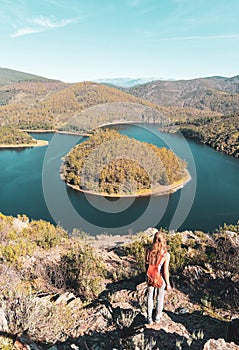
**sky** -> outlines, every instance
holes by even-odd
[[[231,77],[239,74],[239,0],[0,0],[0,67],[8,68],[69,82],[77,82],[102,78],[130,77],[134,78],[147,77],[169,79],[189,79],[216,75]]]

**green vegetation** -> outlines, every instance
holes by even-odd
[[[23,129],[37,129],[41,128],[52,129],[58,129],[75,132],[87,132],[103,123],[118,120],[121,103],[126,103],[133,104],[135,112],[135,121],[148,121],[139,113],[137,118],[137,105],[141,106],[141,109],[149,108],[155,112],[154,118],[151,116],[152,121],[161,121],[162,113],[165,114],[163,109],[147,101],[142,100],[113,88],[90,82],[86,82],[74,84],[67,84],[59,82],[48,81],[46,82],[21,82],[0,87],[2,99],[0,97],[0,125],[6,122]],[[106,117],[106,110],[99,108],[94,119],[89,122],[89,118],[88,114],[82,114],[83,111],[95,106],[107,104],[107,108],[112,102],[113,106],[113,115]],[[127,121],[128,116],[125,117],[123,112],[123,119]]]
[[[84,319],[84,305],[95,299],[105,287],[106,268],[101,256],[97,253],[86,239],[86,234],[81,232],[77,237],[69,237],[61,227],[56,227],[48,222],[35,220],[31,221],[25,215],[15,218],[0,214],[0,295],[1,313],[6,319],[8,333],[14,336],[27,332],[29,336],[36,339],[54,343],[61,340],[65,340],[79,323],[79,317]],[[74,309],[65,302],[58,306],[49,300],[42,301],[37,295],[48,294],[53,296],[73,292],[76,297],[81,297],[82,302],[74,305]],[[0,349],[11,349],[11,339],[0,338]]]
[[[198,140],[212,147],[217,150],[238,158],[239,156],[239,99],[238,76],[231,78],[216,77],[201,79],[196,79],[185,81],[162,81],[152,82],[131,88],[126,91],[139,98],[143,98],[161,106],[168,107],[171,111],[175,109],[175,114],[170,116],[171,122],[166,128],[163,124],[161,129],[164,131],[177,131],[179,128],[185,136]],[[194,109],[194,112],[188,115],[186,111]],[[176,110],[183,106],[181,114]],[[201,110],[201,116],[197,111]]]
[[[35,144],[38,142],[34,139],[28,134],[27,133],[17,129],[13,127],[0,127],[0,144],[3,145],[12,145],[31,144]]]
[[[213,118],[207,120],[199,119],[194,121],[190,121],[190,120],[186,123],[178,123],[180,129],[184,135],[191,138],[196,139],[212,147],[217,150],[233,156],[239,158],[239,113],[235,113],[235,114],[228,116]]]
[[[109,249],[96,248],[92,245],[98,241],[85,233],[75,230],[70,238],[62,228],[43,221],[29,220],[27,216],[10,217],[0,214],[0,299],[2,324],[5,328],[0,337],[0,349],[7,350],[18,348],[14,340],[22,336],[28,337],[43,349],[50,349],[55,344],[61,348],[72,345],[77,339],[77,345],[83,348],[85,344],[95,344],[105,346],[105,339],[109,339],[111,346],[120,349],[136,346],[129,332],[134,331],[134,322],[145,313],[146,297],[146,285],[144,281],[145,265],[144,267],[145,250],[152,242],[153,235],[146,231],[132,237],[132,243]],[[208,315],[212,317],[212,323],[218,324],[223,315],[238,311],[238,232],[227,232],[237,226],[225,225],[216,234],[210,235],[200,232],[165,232],[171,257],[170,267],[173,290],[167,294],[166,310],[176,314],[175,310],[183,306],[189,309],[189,322],[200,322],[204,320],[203,332],[207,337]],[[139,341],[136,343],[143,348],[145,343]],[[196,332],[189,329],[194,340]],[[138,336],[138,322],[136,331]]]
[[[0,214],[0,259],[2,263],[13,267],[18,271],[25,268],[25,273],[23,277],[24,284],[29,285],[34,289],[38,284],[40,279],[45,280],[44,284],[41,285],[42,291],[59,290],[74,291],[75,295],[80,295],[83,299],[88,301],[98,295],[102,288],[102,279],[105,275],[106,271],[102,261],[85,238],[85,233],[80,233],[75,237],[69,238],[66,232],[61,227],[53,225],[43,220],[34,220],[30,221],[25,215],[15,218]],[[34,260],[41,256],[44,252],[49,254],[58,250],[58,260],[49,261],[45,260],[41,262],[41,267],[33,265],[26,268],[25,263],[26,257]]]
[[[66,182],[71,185],[77,186],[78,189],[104,194],[113,195],[141,194],[163,190],[162,186],[169,186],[186,179],[186,174],[185,169],[187,164],[176,156],[172,151],[132,139],[120,134],[113,130],[107,129],[99,129],[86,141],[72,149],[65,158],[62,168],[62,173]]]
[[[4,68],[0,68],[0,85],[6,84],[11,82],[26,81],[32,81],[45,82],[50,81],[52,80],[43,77],[31,74],[18,71],[10,69]]]
[[[188,118],[192,119],[218,115],[218,113],[205,111],[193,108],[169,107],[163,107],[113,88],[90,82],[86,82],[74,84],[67,84],[50,80],[43,81],[21,81],[7,85],[0,86],[0,125],[7,123],[22,129],[31,129],[62,130],[67,132],[80,133],[86,133],[103,124],[122,122],[138,122],[161,123],[165,128],[171,120],[184,120]]]
[[[48,222],[42,220],[38,221],[34,220],[30,222],[26,216],[20,216],[16,219],[12,217],[7,217],[0,213],[0,229],[1,233],[0,244],[0,258],[6,263],[17,266],[21,266],[22,258],[26,255],[32,256],[37,248],[46,249],[50,249],[54,247],[67,237],[66,233],[60,227],[56,227]]]
[[[167,242],[168,247],[170,255],[170,271],[173,273],[177,273],[183,270],[186,266],[191,265],[204,265],[202,264],[212,261],[208,254],[208,247],[211,245],[204,233],[201,233],[200,239],[197,238],[196,233],[189,239],[184,239],[181,233],[170,234],[165,230],[163,230],[166,236]],[[147,248],[152,244],[153,238],[148,236],[144,233],[138,233],[130,244],[125,247],[125,251],[128,255],[133,256],[136,260],[139,271],[143,272],[145,269],[145,252]],[[216,251],[213,249],[214,255]]]

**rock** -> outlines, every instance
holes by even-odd
[[[17,218],[14,218],[13,223],[13,227],[19,232],[20,232],[25,228],[27,228],[29,223],[28,221],[26,222],[23,221]]]
[[[201,280],[201,278],[205,276],[205,274],[203,268],[199,266],[193,266],[189,265],[184,268],[183,273],[184,276],[189,278],[195,281],[196,280]]]
[[[231,320],[230,324],[229,322],[227,336],[228,341],[230,341],[234,342],[239,345],[239,318],[234,318],[236,319]]]
[[[62,294],[55,300],[55,304],[57,305],[62,304],[67,304],[71,302],[71,301],[75,299],[75,297],[73,293],[65,292],[67,293]]]
[[[0,331],[8,333],[9,331],[8,324],[5,314],[4,310],[1,307],[0,309]]]
[[[175,314],[184,314],[189,313],[189,310],[187,308],[183,307],[180,307],[175,310]]]
[[[18,350],[30,350],[30,346],[21,342],[22,341],[16,340],[14,344],[14,348]]]
[[[24,335],[20,337],[14,342],[14,348],[17,350],[42,350],[42,348],[34,343],[30,338]]]
[[[239,346],[232,342],[229,343],[225,342],[225,340],[221,338],[216,340],[214,339],[209,339],[205,345],[204,346],[203,350],[239,350]]]
[[[78,297],[69,301],[68,302],[68,306],[72,308],[74,311],[74,309],[78,310],[78,309],[82,308],[83,303],[82,302],[80,298]]]
[[[159,230],[155,228],[151,228],[151,227],[147,229],[143,232],[148,235],[148,236],[153,238],[154,234]]]

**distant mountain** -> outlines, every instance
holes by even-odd
[[[123,90],[133,95],[164,107],[182,107],[204,109],[209,109],[213,111],[217,111],[224,114],[238,112],[239,110],[239,75],[230,78],[224,77],[212,77],[189,80],[165,81],[157,80]]]
[[[104,84],[116,86],[125,88],[129,88],[138,85],[145,84],[145,83],[161,79],[162,78],[155,78],[151,77],[147,78],[131,78],[125,77],[127,78],[105,78],[94,80],[95,82]]]
[[[22,72],[6,68],[0,68],[0,85],[5,85],[13,82],[28,81],[36,81],[41,82],[52,81],[52,79],[48,79],[43,77],[32,74]]]

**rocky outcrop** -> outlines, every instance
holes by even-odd
[[[234,343],[230,342],[231,343],[226,343],[224,339],[220,339],[214,340],[216,339],[212,339],[208,340],[203,349],[204,350],[239,350],[239,346]]]

